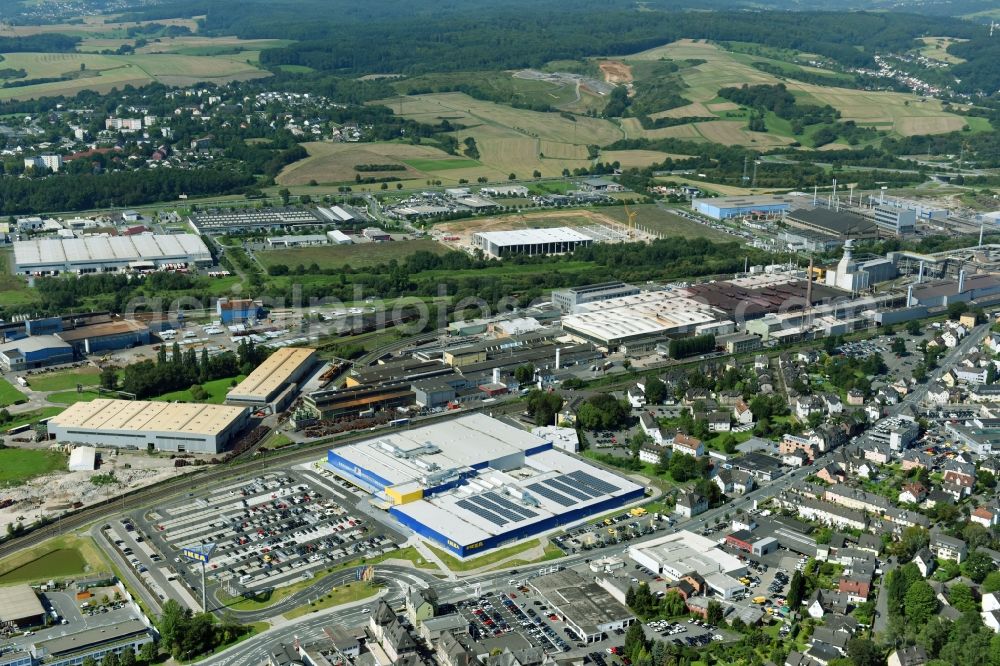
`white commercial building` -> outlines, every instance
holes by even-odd
[[[636,562],[673,580],[677,580],[694,571],[706,579],[715,574],[722,574],[732,577],[745,575],[747,570],[745,565],[736,557],[718,548],[716,542],[692,532],[685,530],[654,540],[634,545],[629,548],[629,556]]]
[[[39,275],[67,273],[83,274],[120,271],[130,269],[200,266],[212,265],[212,256],[200,237],[193,234],[141,234],[128,236],[90,236],[82,238],[34,239],[14,242],[15,273]]]
[[[595,242],[593,238],[573,229],[565,227],[530,229],[508,231],[480,232],[474,233],[472,239],[473,246],[480,249],[488,256],[498,258],[516,255],[533,256],[568,253],[581,246],[588,246]]]

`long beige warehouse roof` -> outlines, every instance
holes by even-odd
[[[44,614],[45,611],[34,590],[27,585],[19,585],[11,587],[0,588],[0,622],[17,622]]]
[[[110,430],[144,432],[174,432],[216,437],[241,416],[246,408],[218,405],[101,399],[97,399],[90,402],[78,402],[50,420],[50,425],[66,428],[74,427],[92,430]]]
[[[241,382],[230,391],[230,396],[245,400],[250,399],[266,400],[281,386],[305,363],[310,362],[316,353],[314,349],[288,347],[279,349],[273,353]]]

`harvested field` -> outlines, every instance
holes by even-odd
[[[653,164],[660,163],[669,158],[678,159],[683,159],[690,156],[673,154],[649,150],[621,150],[619,151],[602,151],[599,158],[601,162],[612,163],[617,161],[624,168],[641,168],[649,166]]]
[[[642,128],[637,118],[623,118],[621,122],[623,128],[629,138],[646,138],[650,139],[671,138],[702,140],[704,139],[694,124],[688,124],[658,129],[648,130]]]
[[[765,146],[786,145],[792,143],[794,139],[770,133],[748,131],[743,121],[714,121],[698,123],[695,126],[700,134],[709,141],[726,145],[750,145]]]
[[[700,103],[694,103],[653,114],[650,117],[655,119],[663,117],[675,118],[698,117],[711,117],[715,114],[708,105]]]
[[[396,164],[404,167],[403,171],[365,172],[364,176],[394,176],[404,180],[409,179],[426,178],[423,172],[409,165],[407,161],[422,160],[431,161],[449,159],[450,155],[434,147],[399,143],[339,143],[311,142],[303,144],[310,156],[284,168],[277,178],[278,184],[287,186],[305,185],[314,180],[321,184],[353,181],[357,172],[354,166],[362,164]]]
[[[362,268],[386,264],[392,259],[401,260],[419,251],[424,251],[442,254],[448,250],[444,246],[428,238],[409,241],[394,241],[382,243],[363,243],[339,246],[331,245],[261,251],[255,255],[264,266],[283,265],[294,267],[300,264],[308,266],[315,261],[321,269],[340,268],[346,265],[356,268]]]

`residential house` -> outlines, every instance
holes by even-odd
[[[640,427],[644,434],[651,438],[657,444],[662,445],[664,442],[664,432],[656,418],[647,412],[643,411],[639,416],[639,421]]]
[[[998,524],[998,517],[998,510],[994,507],[981,506],[972,511],[970,517],[970,521],[981,525],[987,529],[991,529]]]
[[[927,489],[921,482],[906,483],[899,494],[898,499],[899,503],[904,503],[919,504],[927,497]]]
[[[871,578],[867,579],[862,576],[852,576],[841,577],[838,584],[838,591],[847,595],[850,602],[857,603],[862,603],[868,600],[871,590]]]
[[[807,421],[812,414],[824,414],[824,405],[822,400],[815,396],[809,395],[807,396],[799,396],[795,402],[795,413],[797,418],[801,421]]]
[[[938,533],[931,535],[930,545],[930,549],[933,554],[940,559],[951,560],[961,564],[967,556],[968,552],[967,545],[963,540]]]
[[[846,473],[839,463],[834,462],[826,465],[816,473],[816,476],[829,484],[844,483],[847,479]]]
[[[836,591],[821,589],[816,589],[805,602],[808,614],[815,619],[822,619],[826,613],[834,613],[840,615],[846,615],[850,606],[846,594]]]
[[[725,411],[713,411],[708,416],[708,427],[710,432],[727,432],[731,431],[731,417],[729,412]]]
[[[747,403],[741,399],[736,402],[733,411],[733,417],[738,425],[750,425],[754,423],[754,416],[752,411]]]
[[[981,616],[985,625],[991,629],[994,633],[1000,633],[1000,598],[995,591],[983,595],[981,602]]]
[[[850,389],[847,394],[847,404],[853,406],[860,406],[864,404],[865,396],[864,392],[859,389]]]
[[[946,330],[939,336],[945,347],[951,349],[958,345],[960,338],[954,330]]]
[[[952,370],[955,376],[956,381],[969,384],[985,384],[987,380],[987,368],[983,367],[969,367],[962,365],[956,365]]]
[[[949,387],[939,382],[933,382],[928,388],[925,399],[929,403],[937,406],[948,404],[949,400]]]
[[[929,660],[928,656],[923,647],[915,645],[898,648],[890,654],[887,661],[887,666],[925,666]]]
[[[844,411],[844,406],[840,397],[833,393],[827,393],[821,396],[827,413],[831,415],[839,414]]]
[[[933,465],[933,458],[928,454],[923,451],[914,449],[906,452],[901,458],[900,463],[902,470],[909,471],[915,468],[919,468],[930,469]]]
[[[677,499],[675,508],[675,512],[686,518],[691,518],[707,511],[709,507],[707,498],[695,492],[687,492],[681,494]]]
[[[644,406],[646,402],[645,394],[642,388],[638,385],[633,385],[627,389],[627,400],[633,409],[638,409]]]
[[[864,410],[865,414],[870,422],[877,422],[882,416],[882,406],[877,402],[872,402],[865,405]]]
[[[935,571],[937,564],[936,559],[929,549],[925,547],[917,551],[912,560],[920,571],[921,575],[925,578],[929,577]]]
[[[704,445],[700,439],[681,433],[677,433],[673,438],[672,449],[674,453],[681,453],[697,457],[704,455]]]
[[[640,447],[639,452],[639,458],[641,462],[655,465],[659,463],[664,452],[670,450],[666,447],[653,444],[648,444]]]
[[[863,454],[865,460],[881,465],[887,465],[892,459],[892,449],[890,445],[882,442],[870,442],[866,444]]]
[[[743,471],[732,469],[722,469],[713,477],[712,481],[719,487],[723,494],[731,495],[729,494],[741,495],[756,488],[756,483],[753,476]]]
[[[890,385],[881,387],[876,394],[876,398],[885,405],[893,405],[898,404],[900,400],[900,396],[898,391]]]
[[[407,593],[405,602],[406,614],[412,625],[417,626],[426,619],[432,618],[436,615],[438,604],[438,599],[437,594],[433,588],[418,588],[410,587]]]
[[[781,459],[783,464],[790,467],[797,468],[805,466],[809,462],[809,458],[807,454],[801,450],[795,450],[782,456]]]

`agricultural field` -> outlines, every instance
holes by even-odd
[[[660,163],[669,158],[676,159],[683,159],[690,156],[650,150],[619,150],[617,151],[601,151],[599,160],[604,163],[613,163],[617,161],[623,169],[634,168],[641,168]]]
[[[763,188],[746,188],[738,186],[719,184],[672,175],[655,179],[660,183],[667,184],[687,184],[696,186],[706,192],[716,194],[722,196],[742,196],[764,194],[780,192],[787,192],[787,188],[783,189]]]
[[[84,89],[105,92],[128,85],[140,86],[156,81],[167,85],[182,86],[203,82],[224,83],[235,80],[247,80],[271,75],[255,65],[260,52],[248,51],[237,54],[206,56],[171,54],[107,55],[92,53],[16,53],[4,54],[4,68],[25,69],[27,79],[48,78],[62,78],[62,80],[10,88],[0,88],[0,99],[31,99],[44,96],[73,95]]]
[[[959,64],[966,61],[962,58],[952,55],[946,51],[949,46],[954,43],[962,42],[967,40],[949,37],[936,36],[919,38],[926,45],[919,50],[921,54],[929,58],[952,64]]]
[[[474,99],[462,93],[438,93],[387,99],[376,102],[387,106],[405,117],[430,124],[439,124],[443,119],[465,128],[452,133],[461,141],[470,136],[476,139],[482,166],[471,169],[450,169],[432,174],[449,181],[465,178],[471,180],[483,175],[495,180],[505,178],[510,172],[520,177],[529,177],[536,169],[544,176],[559,176],[563,170],[589,166],[586,149],[587,144],[605,145],[623,137],[623,132],[611,122],[603,119],[576,116],[574,121],[558,114],[530,111]]]
[[[843,120],[854,120],[860,125],[877,127],[904,136],[929,133],[943,133],[961,129],[966,122],[961,116],[944,111],[938,100],[925,100],[916,95],[892,92],[877,92],[822,86],[787,79],[784,84],[801,102],[822,105],[829,104],[841,112]],[[629,56],[625,61],[701,59],[706,63],[681,71],[686,88],[682,93],[694,104],[671,110],[676,117],[685,117],[704,107],[715,115],[723,116],[734,107],[716,96],[722,87],[777,83],[778,79],[751,66],[751,62],[762,61],[782,67],[829,75],[825,70],[799,66],[763,57],[729,52],[707,42],[695,40],[682,40]],[[789,137],[773,136],[769,138],[726,126],[722,123],[698,123],[697,132],[705,139],[733,145],[776,145],[790,142]],[[669,132],[679,127],[644,131],[637,123],[626,120],[623,125],[630,137],[660,138],[664,136],[693,137]],[[671,115],[666,112],[657,115]]]
[[[300,264],[307,266],[315,262],[322,269],[336,269],[348,265],[354,268],[363,268],[386,264],[392,259],[401,260],[419,251],[426,251],[441,255],[449,249],[430,239],[420,239],[410,241],[394,241],[382,243],[363,243],[343,246],[331,245],[261,251],[256,253],[257,259],[266,267],[272,265],[285,265],[294,267]]]
[[[56,471],[66,469],[67,461],[67,456],[61,452],[45,450],[12,448],[1,448],[0,453],[0,487],[19,485],[32,478]]]
[[[205,17],[199,16],[183,18],[158,19],[154,21],[130,22],[116,22],[105,16],[81,16],[80,22],[68,23],[58,23],[35,25],[16,25],[4,24],[0,29],[0,37],[12,37],[51,33],[55,33],[85,37],[98,36],[109,38],[121,35],[125,35],[128,29],[155,22],[166,26],[183,26],[195,33],[198,29],[197,19]]]
[[[343,183],[353,183],[358,172],[354,166],[364,164],[392,164],[403,166],[404,170],[377,172],[360,172],[363,177],[394,176],[403,181],[423,181],[430,177],[435,170],[446,171],[460,169],[464,172],[481,168],[477,161],[454,156],[434,147],[404,143],[334,143],[313,142],[303,144],[310,156],[284,168],[277,178],[279,184],[285,186],[306,185],[312,181],[322,184]]]

